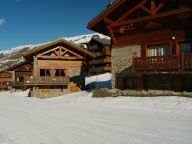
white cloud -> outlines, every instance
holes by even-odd
[[[6,23],[6,20],[4,19],[0,19],[0,26],[1,26]]]

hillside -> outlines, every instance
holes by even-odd
[[[50,42],[45,42],[45,43],[34,45],[28,45],[20,46],[13,48],[9,50],[6,50],[0,51],[0,70],[3,69],[5,69],[21,61],[23,61],[22,54],[24,52],[37,47],[38,46],[43,45],[48,43]],[[92,37],[93,36],[97,35],[101,38],[108,39],[110,38],[101,34],[94,33],[94,34],[81,35],[73,37],[64,37],[64,39],[68,40],[78,45],[82,44],[80,43],[85,43],[89,42]]]

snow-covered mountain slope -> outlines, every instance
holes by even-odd
[[[41,45],[48,43],[48,42],[44,43],[35,45],[28,45],[20,46],[13,48],[9,50],[4,50],[0,51],[0,69],[4,69],[9,67],[23,60],[22,55],[22,53],[29,50]],[[73,37],[63,37],[63,38],[76,44],[79,45],[83,43],[86,43],[90,41],[92,37],[93,36],[98,35],[100,38],[105,39],[110,39],[110,38],[101,34],[95,33],[93,34],[81,35]]]

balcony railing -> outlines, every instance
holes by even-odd
[[[90,61],[89,64],[91,65],[102,64],[107,63],[111,63],[111,58],[109,56],[108,58],[94,59],[92,60],[94,61]]]
[[[12,82],[12,87],[24,87],[24,82],[20,82],[14,81],[16,82]]]
[[[102,56],[106,56],[109,55],[107,56],[111,55],[111,52],[109,51],[105,51],[103,52],[98,52],[94,53],[97,57]]]
[[[133,58],[133,60],[132,67],[134,71],[161,71],[182,70],[187,70],[192,69],[192,54],[181,54],[183,55],[165,56],[145,57],[137,57]]]
[[[105,66],[103,67],[99,67],[93,68],[89,68],[89,72],[96,72],[100,73],[101,72],[110,72],[111,70],[111,66],[107,66],[109,67]]]
[[[26,77],[25,80],[25,85],[59,85],[68,84],[69,82],[69,77],[65,76],[66,77],[58,77],[60,76],[56,77],[52,77],[42,76],[35,76],[37,77],[30,76],[32,77]]]

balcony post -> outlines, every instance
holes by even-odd
[[[180,56],[181,54],[180,59],[181,63],[180,61],[181,65],[181,69],[183,72],[184,68],[184,54],[181,52]]]
[[[35,55],[33,58],[34,61],[33,64],[34,71],[33,74],[35,78],[38,74],[37,70],[38,68],[38,59]]]

